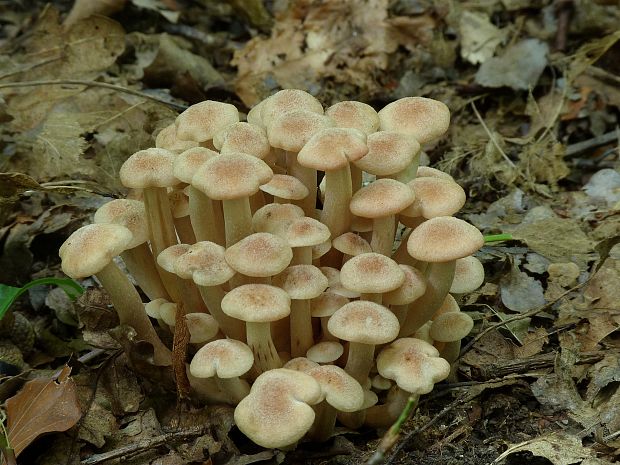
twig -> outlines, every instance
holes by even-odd
[[[39,81],[30,81],[18,82],[0,83],[0,89],[7,88],[26,87],[50,85],[79,85],[91,87],[99,87],[117,91],[144,98],[170,107],[180,111],[187,109],[187,106],[164,100],[144,92],[139,91],[116,85],[97,81],[77,80],[41,80]]]
[[[555,6],[557,17],[557,30],[555,40],[555,49],[559,51],[566,51],[568,32],[573,10],[573,0],[556,0]]]
[[[620,140],[620,131],[617,129],[615,130],[590,139],[573,144],[567,146],[565,154],[567,156],[572,156],[596,147],[602,146],[611,142]]]
[[[96,465],[114,459],[131,456],[138,454],[174,441],[185,441],[204,434],[207,428],[203,426],[201,427],[196,427],[165,433],[161,435],[141,440],[131,444],[106,452],[92,455],[81,461],[81,465]]]
[[[511,167],[516,168],[515,164],[510,159],[503,150],[486,124],[477,109],[473,100],[470,104],[477,118],[487,134],[493,144],[503,157],[506,161]]]

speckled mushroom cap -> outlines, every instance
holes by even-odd
[[[337,127],[346,128],[351,128],[356,129],[368,135],[378,130],[380,124],[378,114],[370,105],[356,101],[342,101],[333,105],[325,110],[325,115],[333,119]]]
[[[164,304],[170,302],[163,298],[157,298],[145,304],[145,310],[148,316],[152,318],[159,319],[161,318],[160,311],[160,307]]]
[[[332,240],[332,247],[346,255],[355,256],[364,253],[369,253],[373,251],[369,243],[359,235],[352,232],[348,232],[339,236]]]
[[[174,176],[173,171],[174,161],[177,155],[170,151],[159,148],[152,148],[139,151],[132,155],[124,162],[119,171],[120,180],[125,187],[134,188],[159,187],[172,187],[179,183],[179,179]]]
[[[222,300],[221,305],[223,312],[232,317],[247,322],[267,322],[276,321],[290,315],[290,297],[285,291],[275,286],[263,284],[246,284],[237,287],[228,292]]]
[[[147,241],[149,237],[148,228],[146,221],[146,213],[144,204],[140,201],[128,199],[114,199],[101,206],[94,214],[94,223],[112,223],[124,226],[130,230],[132,234],[132,241],[127,245],[127,249],[131,249]]]
[[[351,290],[362,293],[383,293],[395,290],[402,285],[405,280],[405,273],[394,260],[384,255],[377,253],[371,252],[357,255],[348,260],[341,268],[340,279],[343,286]]]
[[[430,335],[432,339],[441,342],[452,342],[459,341],[469,334],[473,327],[474,323],[472,319],[468,314],[461,312],[451,312],[440,315],[434,319],[430,329]]]
[[[400,264],[398,265],[405,274],[405,279],[402,285],[394,290],[383,294],[382,298],[384,304],[395,305],[406,305],[421,297],[426,291],[426,280],[423,273],[412,266]]]
[[[443,103],[439,101],[427,98],[419,97],[406,97],[386,105],[383,109],[378,112],[381,130],[401,132],[414,137],[419,143],[423,144],[438,138],[446,132],[449,126],[450,118],[450,113],[448,107]]]
[[[312,300],[311,305],[311,311],[312,317],[328,317],[332,315],[340,308],[349,302],[349,298],[329,291],[326,291]]]
[[[328,322],[328,330],[334,336],[340,339],[355,342],[374,345],[387,343],[393,340],[397,337],[399,330],[399,323],[397,318],[390,310],[383,306],[370,301],[354,301],[346,304],[335,312],[330,318]]]
[[[184,254],[178,257],[174,263],[174,272],[180,277],[184,279],[191,279],[197,284],[201,286],[216,286],[225,283],[235,275],[235,270],[230,267],[225,259],[225,248],[215,243],[207,241],[201,241],[189,246]]]
[[[452,217],[437,217],[425,221],[412,231],[407,243],[407,251],[414,259],[429,262],[447,262],[473,254],[484,245],[484,238],[478,229],[465,221]]]
[[[426,166],[419,166],[417,170],[417,177],[435,177],[448,180],[454,181],[454,178],[449,174],[434,168]]]
[[[420,150],[420,144],[413,138],[401,133],[389,131],[380,131],[369,135],[367,140],[368,152],[363,158],[354,162],[357,167],[369,173],[381,176],[391,175],[406,169]]]
[[[200,313],[187,313],[185,317],[190,335],[190,339],[189,342],[193,344],[201,344],[214,338],[219,333],[219,325],[213,316],[207,313],[198,312]]]
[[[291,247],[297,247],[314,246],[328,241],[331,233],[326,225],[315,219],[308,217],[296,218],[291,222],[283,236],[283,237]]]
[[[299,152],[302,148],[310,139],[313,135],[322,129],[333,126],[333,120],[320,114],[305,110],[293,110],[277,117],[267,125],[267,132],[270,145],[273,147],[292,152]]]
[[[293,176],[282,174],[275,174],[269,182],[260,186],[260,190],[277,197],[289,200],[299,200],[303,199],[309,195],[309,190],[300,180]]]
[[[253,156],[241,153],[232,153],[212,158],[200,166],[192,178],[192,185],[212,199],[219,200],[227,200],[250,196],[258,191],[260,185],[269,182],[273,174],[271,168],[263,161]]]
[[[276,118],[284,114],[301,109],[307,111],[322,115],[324,111],[320,102],[310,94],[304,91],[296,89],[285,89],[277,92],[263,101],[260,105],[260,118],[264,125],[268,126]]]
[[[175,263],[177,259],[186,253],[189,249],[191,245],[185,244],[175,244],[163,250],[156,258],[157,263],[160,267],[166,271],[171,273],[175,273]]]
[[[311,346],[307,351],[306,356],[308,359],[320,364],[331,363],[340,358],[344,352],[344,348],[343,345],[336,341],[323,341]]]
[[[190,184],[197,170],[206,162],[211,159],[219,156],[218,152],[202,147],[196,147],[187,150],[178,155],[174,161],[174,176],[183,182]]]
[[[213,138],[215,134],[230,125],[239,121],[239,115],[238,111],[234,105],[215,101],[207,100],[191,106],[181,113],[175,120],[176,130],[176,136],[182,140],[190,140],[200,142],[204,142]]]
[[[226,260],[231,267],[238,272],[244,275],[254,277],[262,277],[273,276],[281,272],[289,265],[293,255],[292,250],[283,239],[273,234],[267,233],[255,233],[246,237],[227,249],[225,253]]]
[[[447,294],[442,304],[439,308],[435,313],[432,318],[433,319],[437,318],[437,317],[446,313],[456,312],[460,312],[460,308],[454,297],[450,294]]]
[[[253,229],[257,232],[271,233],[279,236],[284,237],[287,229],[295,219],[304,217],[304,212],[302,208],[296,205],[290,204],[267,204],[256,211],[253,216],[252,221]]]
[[[267,371],[260,375],[255,381],[248,396],[241,400],[235,409],[234,416],[235,422],[242,433],[260,446],[267,448],[275,448],[287,446],[295,443],[304,436],[313,424],[315,417],[314,410],[310,406],[322,401],[322,391],[318,382],[311,376],[302,372],[282,368]]]
[[[173,302],[166,302],[161,304],[159,308],[160,317],[163,322],[168,325],[174,327],[176,323],[177,304]]]
[[[111,262],[113,258],[127,249],[133,238],[131,231],[122,225],[106,223],[88,225],[80,228],[70,235],[60,248],[59,253],[62,260],[62,270],[68,276],[74,279],[84,278],[96,274]]]
[[[248,112],[246,116],[246,119],[248,123],[258,126],[264,129],[266,125],[262,122],[261,113],[262,109],[267,99],[261,101],[252,107]]]
[[[322,171],[331,171],[347,167],[350,162],[354,162],[365,156],[368,151],[365,134],[355,129],[329,127],[317,131],[300,150],[296,160],[303,166]]]
[[[472,292],[477,289],[483,284],[485,275],[482,263],[475,256],[470,256],[458,259],[457,258],[454,278],[450,289],[450,293],[461,294]]]
[[[219,150],[222,155],[230,153],[240,152],[248,154],[263,160],[270,152],[270,148],[266,133],[264,129],[258,126],[245,122],[237,122],[227,127],[215,135],[213,142],[215,148]]]
[[[320,268],[322,272],[328,279],[329,291],[335,294],[348,298],[355,298],[359,297],[360,293],[346,288],[343,286],[340,280],[340,270],[332,267],[327,267],[325,266]]]
[[[190,373],[194,376],[200,378],[216,377],[225,379],[242,376],[252,367],[254,360],[253,352],[245,343],[232,339],[221,339],[209,342],[199,349],[194,356],[190,364]]]
[[[181,140],[176,137],[176,125],[173,123],[164,128],[157,134],[155,142],[156,148],[162,148],[176,153],[180,153],[190,148],[198,146],[198,141]]]
[[[350,203],[350,211],[355,215],[367,218],[380,218],[396,214],[413,203],[415,195],[412,189],[405,184],[395,180],[386,178],[379,179],[357,191],[353,196]]]
[[[401,338],[391,343],[380,352],[377,358],[377,370],[383,377],[394,380],[400,388],[410,393],[419,395],[426,394],[432,391],[434,384],[446,378],[450,371],[450,364],[444,359],[439,357],[439,351],[430,344],[422,340],[411,338]]]
[[[328,287],[328,280],[316,266],[302,264],[288,267],[284,271],[273,278],[272,283],[286,291],[292,299],[300,300],[311,299],[319,296]]]
[[[296,357],[286,362],[283,367],[287,369],[308,373],[313,369],[319,366],[319,363],[313,361],[305,357]]]
[[[343,412],[353,412],[361,409],[364,401],[364,391],[361,385],[351,376],[338,366],[332,365],[325,365],[312,369],[309,373],[320,384],[326,402],[332,406],[337,410]]]
[[[401,212],[402,215],[411,216],[421,216],[428,219],[440,216],[449,216],[458,212],[464,206],[466,199],[466,195],[462,187],[455,182],[444,179],[433,177],[420,177],[412,180],[408,184],[415,194],[415,200],[412,205]]]

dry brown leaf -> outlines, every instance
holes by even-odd
[[[27,382],[21,390],[14,396],[7,400],[6,405],[8,421],[8,437],[17,457],[34,439],[45,433],[65,431],[72,427],[79,421],[81,414],[74,382],[69,376],[71,369],[66,365],[61,371],[58,377],[54,379],[37,379]]]
[[[547,331],[544,328],[540,327],[534,329],[534,331],[527,334],[523,337],[522,346],[515,348],[515,354],[516,358],[527,358],[541,353],[544,346],[548,341]]]
[[[66,27],[70,26],[80,20],[95,15],[109,16],[123,9],[126,3],[126,0],[75,0],[73,6],[64,22]]]

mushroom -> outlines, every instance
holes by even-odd
[[[439,101],[422,97],[406,97],[395,101],[387,105],[377,113],[380,120],[380,127],[382,131],[394,131],[403,133],[413,137],[421,144],[427,143],[440,137],[447,131],[450,120],[450,113],[448,107],[443,103]]]
[[[311,315],[315,318],[320,318],[322,331],[321,340],[326,342],[329,341],[335,341],[338,339],[330,333],[327,328],[327,324],[330,317],[340,308],[350,301],[348,298],[338,294],[328,291],[313,299],[311,303]]]
[[[397,317],[401,326],[406,318],[409,305],[424,294],[426,290],[426,280],[422,272],[410,266],[399,264],[405,275],[405,280],[401,286],[393,290],[383,294],[382,303],[389,306],[392,311]]]
[[[393,291],[401,286],[405,280],[405,273],[401,267],[392,259],[384,255],[377,253],[371,252],[357,255],[346,262],[342,267],[340,274],[340,281],[344,287],[361,294],[360,299],[373,301],[380,304],[382,301],[382,294],[388,292]]]
[[[344,347],[338,341],[322,341],[310,347],[305,356],[310,360],[317,363],[324,364],[332,363],[339,359],[344,354]]]
[[[346,232],[332,240],[332,247],[343,253],[343,264],[347,262],[352,257],[364,253],[369,253],[373,251],[369,243],[363,238],[357,234],[352,232]]]
[[[307,217],[293,219],[290,224],[282,236],[293,250],[293,258],[291,263],[308,265],[312,264],[313,258],[313,247],[323,244],[329,240],[330,232],[326,225],[313,218]]]
[[[457,295],[467,294],[477,289],[483,284],[485,275],[484,268],[480,260],[473,256],[456,259],[454,279],[450,288],[450,293]]]
[[[228,126],[239,121],[239,114],[234,105],[210,100],[208,100],[192,105],[176,117],[175,121],[177,138],[183,140],[187,140],[199,142],[203,146],[212,139],[219,132]]]
[[[185,140],[181,140],[176,137],[176,125],[172,123],[161,130],[157,135],[155,141],[155,148],[162,148],[176,153],[180,153],[190,148],[198,146],[198,142]]]
[[[195,234],[192,228],[191,221],[189,214],[189,198],[184,189],[173,189],[168,195],[172,212],[173,220],[178,237],[182,243],[192,244],[196,242]]]

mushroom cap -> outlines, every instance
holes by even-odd
[[[189,249],[191,245],[185,244],[175,244],[164,249],[156,258],[157,263],[160,267],[166,271],[171,273],[175,273],[175,264],[178,258],[185,254]]]
[[[402,215],[411,216],[422,216],[427,219],[442,216],[449,216],[454,214],[462,208],[466,200],[466,194],[462,187],[455,182],[435,177],[420,177],[412,180],[408,184],[415,194],[415,200],[411,206],[401,212]]]
[[[262,107],[263,107],[267,99],[261,101],[252,107],[248,112],[246,116],[246,119],[248,123],[258,126],[264,129],[266,125],[262,122],[261,115]]]
[[[243,342],[232,339],[220,339],[209,342],[200,348],[193,357],[189,368],[192,375],[199,378],[207,378],[217,376],[218,378],[227,379],[241,376],[250,370],[254,362],[254,358],[252,350]]]
[[[249,395],[240,401],[235,409],[234,416],[235,422],[242,433],[259,445],[266,448],[275,448],[287,446],[293,444],[303,437],[313,424],[315,417],[314,410],[310,406],[322,401],[322,391],[318,382],[311,376],[302,372],[282,368],[267,371],[261,374],[253,384]]]
[[[174,327],[176,323],[177,304],[173,302],[166,302],[161,304],[159,308],[160,317],[164,323],[169,326]]]
[[[342,296],[346,298],[356,298],[360,296],[360,293],[346,288],[343,286],[340,280],[340,270],[332,267],[327,267],[325,266],[320,268],[323,274],[328,278],[329,292]]]
[[[409,237],[407,244],[407,251],[414,259],[429,262],[447,262],[473,254],[484,245],[484,237],[477,228],[462,220],[449,216],[447,217],[438,217],[427,220],[414,229]]]
[[[244,275],[254,277],[262,277],[273,276],[281,272],[289,265],[293,255],[292,249],[286,243],[283,239],[273,234],[267,233],[255,233],[246,237],[233,245],[226,250],[225,255],[226,260],[231,267],[238,272]]]
[[[267,322],[276,321],[290,315],[290,297],[285,291],[275,286],[263,284],[246,284],[237,287],[228,292],[224,297],[221,302],[222,311],[233,318],[248,322]]]
[[[448,107],[443,103],[439,101],[427,98],[419,97],[405,97],[386,105],[383,109],[378,112],[381,130],[401,132],[414,137],[419,143],[423,144],[431,141],[443,135],[448,130],[450,119],[450,113]]]
[[[203,147],[194,147],[183,152],[177,156],[174,162],[174,176],[183,182],[190,184],[196,172],[204,163],[213,158],[220,156],[217,152]]]
[[[203,343],[215,337],[219,330],[219,326],[214,317],[207,313],[187,313],[185,317],[190,335],[190,339],[189,342],[193,344],[198,344]]]
[[[160,311],[160,307],[164,304],[170,302],[163,298],[158,298],[148,302],[144,305],[145,311],[149,317],[157,319],[161,319]]]
[[[359,382],[339,367],[334,365],[324,365],[313,369],[308,373],[320,384],[326,402],[339,411],[346,412],[353,412],[361,409],[364,401],[364,391]]]
[[[303,199],[309,195],[309,190],[300,180],[293,176],[282,174],[274,174],[271,180],[267,183],[260,186],[260,190],[274,196],[288,200],[299,200]]]
[[[374,345],[387,343],[393,340],[398,336],[399,328],[399,323],[397,317],[387,308],[379,304],[369,301],[353,301],[346,304],[336,311],[330,318],[328,322],[328,329],[331,334],[336,337],[347,341]]]
[[[347,232],[332,240],[332,247],[346,255],[355,256],[364,253],[369,253],[373,251],[369,243],[363,238],[357,234],[352,232]]]
[[[180,153],[190,148],[198,146],[198,141],[181,140],[176,137],[176,125],[173,123],[161,130],[156,136],[155,145],[156,148],[162,148],[176,153]]]
[[[306,355],[308,359],[320,364],[335,362],[344,352],[344,347],[338,341],[323,341],[311,346],[307,351]]]
[[[272,147],[278,148],[292,152],[299,152],[302,148],[311,138],[316,133],[322,129],[333,126],[333,121],[327,117],[307,110],[293,110],[277,117],[268,124],[267,131],[269,142]]]
[[[392,383],[390,379],[385,378],[379,374],[377,374],[372,378],[371,383],[372,387],[376,390],[378,390],[383,391],[388,390],[392,387]]]
[[[302,90],[294,89],[285,89],[275,93],[260,103],[260,118],[263,124],[267,126],[275,119],[280,116],[289,112],[301,109],[307,111],[322,115],[324,112],[322,105],[314,96]]]
[[[270,148],[266,133],[264,129],[258,126],[245,122],[236,122],[216,134],[213,140],[214,147],[219,150],[223,156],[229,153],[240,152],[248,154],[260,159],[266,158],[270,152]]]
[[[419,177],[435,177],[448,180],[455,181],[453,177],[449,174],[432,167],[424,166],[419,166],[417,170],[416,178]]]
[[[333,105],[325,110],[325,115],[334,120],[336,127],[356,129],[368,135],[378,130],[380,123],[377,113],[370,105],[356,101],[342,101]]]
[[[423,273],[412,266],[399,264],[405,275],[405,280],[401,286],[394,290],[383,294],[382,298],[384,304],[395,305],[406,305],[414,301],[423,295],[426,291],[427,284]]]
[[[331,171],[347,167],[350,163],[358,160],[366,155],[368,151],[365,134],[355,129],[339,128],[329,127],[320,130],[315,133],[301,149],[298,154],[297,159],[300,165],[317,170],[324,171]]]
[[[209,100],[192,105],[176,117],[175,121],[176,129],[176,136],[182,140],[190,140],[200,142],[204,142],[213,138],[215,134],[230,125],[239,121],[239,113],[235,106],[230,104]]]
[[[438,310],[436,311],[431,320],[432,320],[445,313],[460,312],[460,308],[456,300],[451,294],[447,294]]]
[[[312,258],[313,260],[317,260],[327,253],[331,248],[331,242],[328,238],[326,241],[313,246],[312,247]]]
[[[376,181],[358,190],[353,196],[350,203],[350,211],[355,215],[367,218],[381,218],[396,214],[413,203],[415,195],[412,189],[405,184],[393,179],[383,178]]]
[[[174,263],[174,272],[180,277],[184,279],[191,279],[200,286],[216,286],[225,283],[235,275],[235,270],[230,267],[225,258],[225,248],[218,244],[207,241],[201,241],[189,246],[184,254],[178,257]]]
[[[251,196],[259,190],[259,186],[269,181],[273,175],[271,168],[263,161],[253,156],[241,153],[231,153],[212,158],[199,167],[192,178],[192,185],[212,199],[219,200],[228,200]]]
[[[254,214],[252,220],[253,229],[257,232],[271,233],[279,236],[284,237],[287,229],[295,219],[304,217],[304,212],[302,208],[296,205],[290,204],[268,204],[258,209]]]
[[[405,273],[394,260],[384,255],[373,252],[356,255],[349,260],[341,267],[340,277],[340,281],[345,288],[362,293],[383,293],[395,290],[401,286],[405,280]]]
[[[368,152],[364,157],[359,160],[354,162],[357,167],[369,173],[381,176],[391,175],[399,172],[408,167],[420,150],[420,144],[413,138],[399,132],[385,131],[380,131],[369,135],[367,140]]]
[[[307,217],[301,217],[293,220],[288,227],[283,237],[286,240],[290,247],[298,247],[315,246],[323,243],[329,240],[331,234],[327,226],[321,222],[313,218]]]
[[[446,378],[450,372],[450,364],[444,359],[440,357],[437,349],[427,342],[412,338],[401,338],[391,343],[380,352],[377,358],[377,370],[383,377],[394,380],[401,389],[413,394],[426,394],[432,391],[434,384]]]
[[[311,299],[319,296],[328,286],[328,281],[317,266],[300,264],[302,265],[294,265],[287,268],[281,273],[273,277],[272,283],[286,291],[292,299],[300,300]]]
[[[84,226],[73,232],[61,246],[59,252],[62,262],[61,266],[64,273],[74,279],[84,278],[96,274],[111,262],[113,258],[123,252],[133,240],[132,232],[122,225],[109,223],[98,223]]]
[[[430,335],[432,339],[441,342],[452,342],[459,341],[470,333],[474,324],[473,320],[467,313],[459,312],[451,312],[447,313],[443,313],[434,319],[430,329]]]
[[[471,292],[477,289],[483,284],[485,276],[484,268],[480,260],[473,256],[468,256],[456,260],[455,273],[450,292],[456,294],[463,294]]]
[[[319,366],[319,363],[313,361],[305,357],[297,357],[288,361],[284,364],[283,368],[289,369],[306,373],[309,373],[313,369]]]
[[[94,214],[94,223],[112,223],[124,226],[132,232],[132,241],[127,245],[127,249],[131,249],[147,241],[149,237],[148,226],[146,220],[146,211],[143,202],[137,200],[125,199],[114,199],[101,206]]]
[[[312,317],[328,317],[332,315],[340,308],[349,302],[348,298],[338,294],[328,291],[326,291],[312,300],[311,305],[311,313]]]
[[[179,179],[174,176],[174,161],[177,155],[170,151],[159,148],[151,148],[139,151],[130,156],[123,164],[119,170],[119,174],[121,182],[125,187],[132,188],[161,187],[172,187],[179,183]]]

